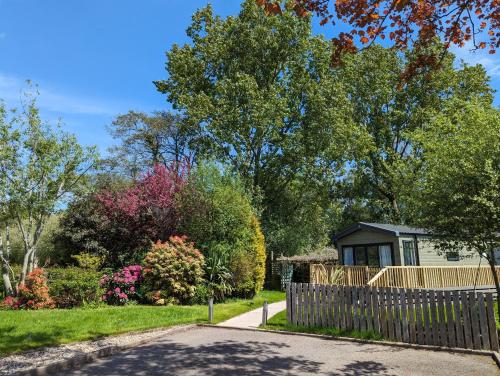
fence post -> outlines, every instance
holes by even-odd
[[[287,319],[287,323],[290,324],[292,323],[292,319],[291,306],[292,308],[291,299],[291,283],[287,283],[286,286],[286,309]]]
[[[208,302],[208,322],[211,324],[213,321],[213,298],[210,298]]]
[[[262,326],[263,326],[267,325],[268,313],[268,302],[266,301],[265,300],[263,305],[262,320]]]

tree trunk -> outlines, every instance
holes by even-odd
[[[25,283],[26,277],[29,272],[31,258],[34,251],[34,249],[32,248],[28,248],[24,255],[21,273],[20,275],[19,282],[20,285]]]
[[[10,269],[8,257],[8,241],[6,238],[5,250],[4,254],[4,246],[2,234],[0,232],[0,257],[1,267],[0,265],[5,294],[6,296],[13,295],[13,290],[11,281],[9,273]]]
[[[30,234],[26,233],[25,229],[23,226],[22,220],[18,216],[18,221],[19,227],[23,235],[24,244],[25,252],[23,260],[23,264],[21,274],[19,280],[19,284],[24,284],[26,279],[27,274],[28,274],[32,271],[36,264],[36,251],[38,242],[43,229],[44,221],[45,219],[42,215],[37,221],[35,230],[31,239],[30,238]]]
[[[393,218],[396,223],[401,224],[401,215],[399,206],[395,193],[391,194],[391,205],[393,212]]]
[[[494,281],[497,294],[497,311],[499,319],[500,319],[500,282],[498,276],[496,272],[495,263],[495,259],[492,253],[491,257],[487,257],[487,259],[491,269]]]

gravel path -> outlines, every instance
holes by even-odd
[[[232,318],[218,324],[220,326],[232,327],[237,328],[258,328],[262,322],[262,314],[263,310],[261,306],[260,308],[256,309]],[[286,309],[286,301],[280,301],[282,302],[273,303],[268,305],[268,319],[280,312]]]
[[[173,334],[107,358],[100,359],[77,370],[60,373],[61,376],[77,375],[82,376],[111,376],[198,375],[210,376],[223,375],[268,376],[291,375],[366,376],[370,375],[391,376],[440,376],[445,375],[462,376],[469,375],[492,376],[500,374],[498,369],[491,357],[438,351],[421,350],[374,344],[368,344],[295,335],[223,328],[223,327],[197,327],[186,332]]]
[[[184,326],[165,329],[157,329],[144,332],[131,333],[109,337],[99,340],[82,342],[52,347],[48,347],[12,355],[6,357],[0,358],[0,375],[14,375],[32,369],[49,365],[79,356],[93,353],[106,348],[127,348],[137,346],[163,337],[179,331],[183,331],[193,326]]]

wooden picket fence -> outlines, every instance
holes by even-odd
[[[325,285],[298,283],[289,283],[286,287],[287,319],[289,324],[313,327],[338,328],[342,330],[371,331],[378,333],[387,339],[400,342],[456,348],[479,349],[499,351],[499,342],[495,319],[493,298],[492,294],[479,292],[427,290],[412,289]]]

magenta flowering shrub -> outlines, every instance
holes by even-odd
[[[101,278],[100,283],[101,287],[105,289],[105,293],[101,299],[111,305],[123,305],[131,301],[139,301],[142,297],[140,287],[143,280],[142,271],[142,267],[139,265],[132,265],[123,268],[120,272],[116,272],[111,275],[105,275]]]

